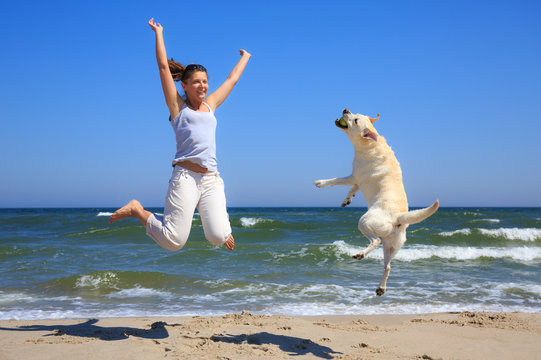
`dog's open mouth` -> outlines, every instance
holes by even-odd
[[[340,128],[343,129],[347,129],[348,127],[348,125],[346,121],[342,118],[335,120],[335,125]]]

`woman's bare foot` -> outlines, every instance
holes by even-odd
[[[112,223],[119,220],[131,217],[139,218],[139,215],[144,211],[145,211],[141,204],[136,200],[131,200],[128,204],[114,212],[112,216],[110,217],[109,222]]]
[[[232,235],[230,235],[228,239],[224,244],[224,246],[228,249],[232,251],[234,248],[235,243],[234,239]]]

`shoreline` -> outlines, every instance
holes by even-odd
[[[3,360],[18,359],[56,359],[68,353],[70,358],[85,359],[101,359],[107,357],[114,359],[180,359],[184,358],[205,359],[252,359],[257,358],[288,359],[292,356],[310,359],[498,359],[535,359],[541,351],[541,314],[521,312],[457,312],[398,315],[338,315],[304,316],[260,315],[244,312],[218,316],[138,317],[124,317],[92,319],[5,320],[0,321],[0,346]]]

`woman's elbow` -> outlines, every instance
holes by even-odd
[[[226,81],[230,84],[230,86],[234,87],[237,83],[240,78],[240,76],[229,76]]]

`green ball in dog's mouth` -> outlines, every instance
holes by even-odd
[[[339,120],[339,125],[343,127],[347,127],[347,123],[343,118],[342,116]]]

